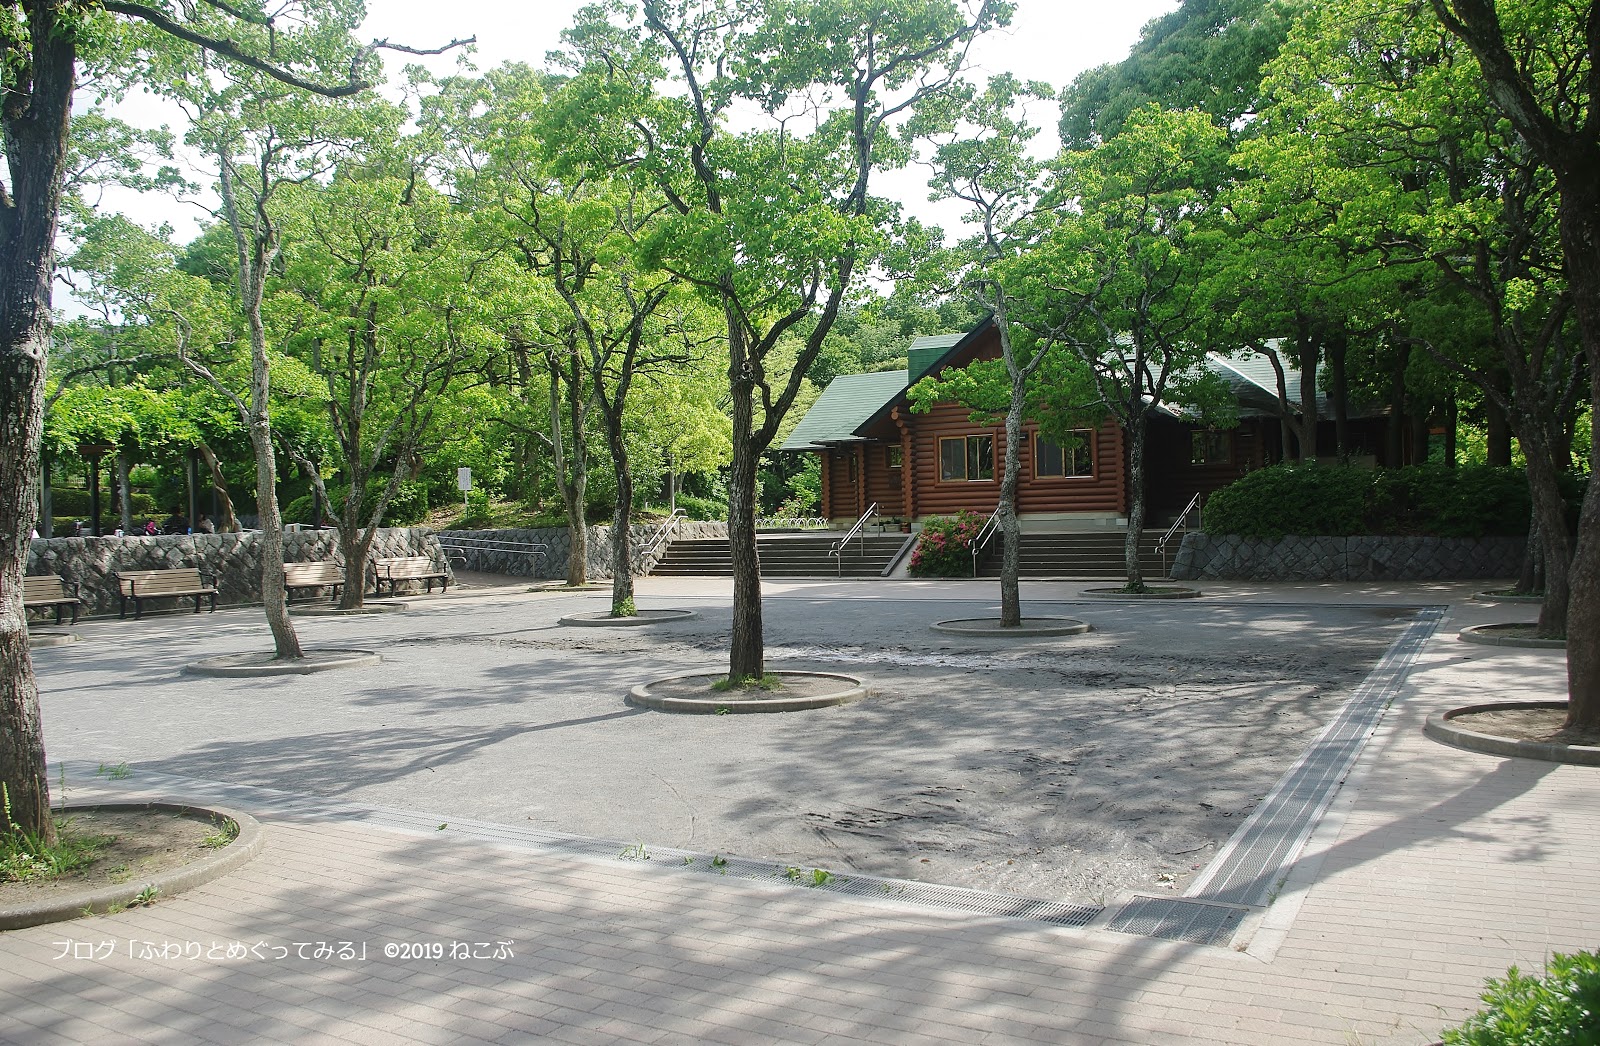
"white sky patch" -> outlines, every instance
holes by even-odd
[[[1083,0],[1019,0],[1011,27],[981,36],[972,49],[969,77],[980,81],[995,73],[1009,72],[1025,80],[1042,80],[1060,89],[1086,69],[1125,58],[1145,23],[1178,7],[1178,0],[1122,0],[1112,3]],[[456,0],[443,6],[435,0],[371,0],[361,38],[390,40],[416,47],[437,46],[456,38],[478,37],[472,62],[482,72],[511,60],[541,66],[547,53],[560,48],[560,34],[587,0]],[[178,243],[190,241],[207,218],[206,207],[179,201],[164,193],[141,194],[108,187],[99,206],[119,211],[148,228],[170,223]],[[901,201],[908,215],[945,228],[948,239],[958,238],[964,204],[929,202],[926,167],[914,165],[902,170],[874,174],[874,194]],[[145,126],[169,125],[181,134],[183,111],[143,91],[132,95],[112,110],[120,118]],[[456,54],[425,58],[389,52],[384,55],[392,79],[399,80],[404,65],[418,62],[440,76],[456,71]],[[1041,106],[1029,113],[1043,128],[1033,144],[1038,155],[1050,155],[1058,148],[1054,111]],[[215,180],[214,168],[201,157],[185,154],[179,158],[186,177],[205,186]],[[79,311],[64,288],[57,293],[57,305],[72,314]],[[79,100],[80,111],[94,104],[86,95]],[[399,87],[392,83],[385,93],[398,99]]]

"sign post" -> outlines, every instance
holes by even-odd
[[[457,484],[463,495],[464,518],[470,514],[470,507],[467,498],[467,494],[472,488],[472,476],[470,467],[458,467],[457,474]]]

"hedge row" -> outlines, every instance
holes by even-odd
[[[1529,524],[1530,500],[1525,472],[1517,468],[1480,466],[1449,467],[1433,464],[1377,470],[1356,466],[1312,464],[1274,466],[1250,473],[1212,495],[1204,508],[1204,531],[1209,534],[1275,539],[1290,535],[1309,536],[1400,535],[1468,538],[1525,535]],[[1582,481],[1573,481],[1569,496],[1581,491]]]

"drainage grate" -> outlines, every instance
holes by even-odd
[[[1424,607],[1335,716],[1190,887],[1184,896],[1222,903],[1262,906],[1268,903],[1335,794],[1405,678],[1422,647],[1441,621],[1445,607]]]
[[[1200,902],[1181,898],[1134,897],[1117,912],[1108,925],[1109,929],[1123,933],[1202,945],[1224,945],[1230,940],[1247,910],[1243,908]]]

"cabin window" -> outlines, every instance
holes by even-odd
[[[852,454],[848,459],[848,482],[855,483],[858,478],[858,459]]]
[[[1093,477],[1092,433],[1089,429],[1072,430],[1066,445],[1058,444],[1035,433],[1034,468],[1036,477]]]
[[[981,481],[994,479],[994,436],[987,434],[962,437],[940,438],[940,479],[947,481]]]
[[[1217,465],[1230,463],[1232,459],[1231,432],[1205,429],[1192,432],[1192,442],[1191,465]]]
[[[891,468],[900,468],[903,464],[903,446],[899,445],[890,445],[885,448],[887,466]]]

